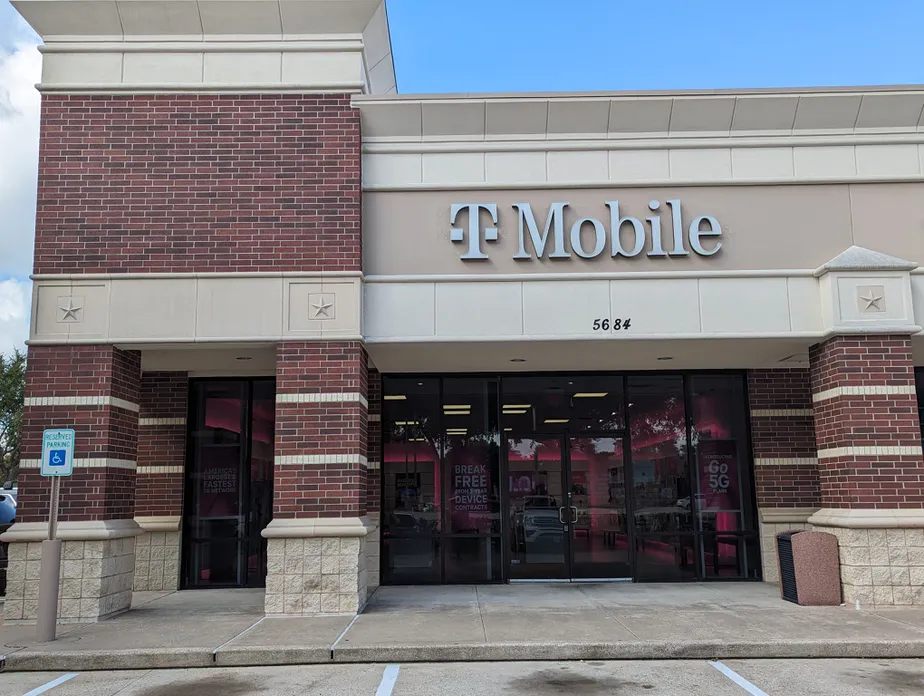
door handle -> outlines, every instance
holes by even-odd
[[[571,519],[572,524],[576,524],[578,521],[578,511],[576,507],[574,506],[570,506],[572,511],[572,521]]]
[[[558,515],[560,523],[560,524],[564,525],[568,523],[566,523],[564,517],[564,513],[565,507],[560,507],[558,510]]]

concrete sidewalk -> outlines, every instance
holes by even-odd
[[[924,657],[924,607],[862,611],[844,607],[800,607],[780,600],[776,586],[754,583],[672,584],[548,584],[379,588],[362,615],[295,618],[263,617],[263,590],[223,590],[136,594],[132,611],[99,624],[62,626],[54,643],[36,644],[32,625],[0,627],[6,670],[73,670],[309,664],[356,662],[492,661],[510,660],[717,659],[791,657]]]

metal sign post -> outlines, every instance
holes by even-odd
[[[37,623],[37,640],[41,642],[53,641],[56,637],[56,630],[62,547],[62,543],[57,537],[57,524],[60,490],[60,477],[73,474],[73,458],[75,434],[73,429],[44,430],[41,465],[41,474],[51,478],[51,493],[49,507],[48,539],[42,542],[42,546]]]

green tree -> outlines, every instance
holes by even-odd
[[[0,485],[6,481],[14,481],[17,477],[20,458],[20,433],[22,422],[24,402],[26,355],[15,349],[11,356],[0,355]]]

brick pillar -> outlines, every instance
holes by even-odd
[[[367,451],[368,470],[367,475],[367,515],[376,529],[366,537],[367,545],[366,562],[369,590],[371,591],[378,587],[380,582],[380,539],[381,505],[382,439],[382,379],[377,369],[370,366],[368,370],[368,418]]]
[[[361,342],[330,342],[318,343],[288,342],[277,345],[276,420],[273,520],[262,533],[268,540],[268,570],[265,606],[267,614],[356,613],[367,600],[366,537],[373,527],[366,516],[367,488],[367,358]]]
[[[46,538],[50,482],[39,474],[43,429],[73,427],[76,436],[74,474],[61,482],[58,537],[64,541],[59,608],[61,622],[92,622],[130,608],[134,565],[134,537],[139,531],[134,516],[140,373],[140,354],[107,346],[87,346],[32,346],[28,353],[25,408],[23,420],[18,521],[2,538],[10,542],[7,596],[4,615],[7,621],[34,621],[36,617],[41,541]]]
[[[135,513],[135,520],[144,531],[135,541],[136,549],[134,587],[136,591],[178,590],[185,459],[188,377],[184,372],[144,372],[141,378]]]
[[[819,488],[811,393],[810,373],[808,369],[749,370],[748,381],[751,422],[751,439],[755,460],[755,487],[759,510],[763,575],[764,581],[777,582],[779,578],[776,548],[776,533],[790,529],[809,529],[807,519],[819,509]]]
[[[863,336],[839,336],[813,347],[810,352],[816,435],[818,446],[821,510],[809,520],[817,529],[835,534],[839,540],[844,599],[848,604],[885,605],[924,604],[924,470],[910,337],[898,335],[871,335]]]

